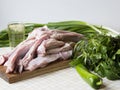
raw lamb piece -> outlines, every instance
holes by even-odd
[[[12,54],[14,51],[15,53],[15,49],[16,50],[24,44],[28,42],[30,42],[28,41],[33,39],[28,39],[26,40],[25,40],[19,44],[10,52],[6,54],[2,55],[0,55],[0,65],[4,64]]]
[[[9,55],[7,54],[3,55],[0,55],[0,65],[4,64],[8,59]]]
[[[65,43],[65,45],[59,48],[57,48],[51,49],[46,52],[47,55],[51,54],[55,54],[60,52],[64,52],[67,51],[72,50],[72,47],[69,45],[71,44]]]
[[[13,54],[9,57],[8,61],[3,65],[6,66],[7,66],[6,73],[10,73],[13,72],[15,65],[15,61],[16,63],[19,58],[24,56],[28,51],[35,41],[36,40],[29,40],[29,41],[22,45],[20,46],[22,47],[20,47],[12,53]]]
[[[55,61],[59,59],[64,60],[66,60],[72,56],[72,50],[71,50],[64,52],[60,52],[57,54],[53,54],[42,57],[43,56],[39,56],[31,61],[30,61],[28,65],[25,69],[25,70],[29,70],[32,71],[38,68],[43,67],[50,63],[51,62]]]
[[[62,41],[60,41],[53,39],[46,39],[48,40],[44,40],[39,47],[38,46],[37,53],[38,53],[44,56],[45,55],[46,55],[47,50],[48,50],[61,47],[62,46],[66,44]]]
[[[36,40],[36,41],[30,49],[25,56],[20,62],[21,66],[20,64],[20,71],[19,69],[20,73],[23,71],[23,67],[26,67],[31,60],[33,59],[36,54],[35,53],[38,47],[42,42],[44,40],[48,39],[49,37],[50,36],[46,34],[44,35],[43,35],[39,38],[41,39]]]
[[[37,50],[37,52],[39,56],[43,56],[51,54],[55,54],[61,52],[63,52],[74,49],[70,46],[71,45],[67,43],[66,42],[64,46],[52,49],[46,50],[46,52],[42,52],[41,50],[41,52],[39,51],[40,49]]]
[[[62,46],[65,45],[65,42],[56,40],[54,39],[48,39],[43,41],[45,41],[44,44],[45,48],[46,46],[46,50],[57,48]]]
[[[38,28],[34,29],[31,33],[30,32],[27,38],[28,39],[34,38],[39,39],[42,35],[47,34],[52,34],[51,30],[48,29],[47,26],[45,26],[43,27]]]
[[[66,32],[63,31],[59,32],[61,31],[57,30],[52,32],[54,33],[51,35],[51,39],[52,38],[62,41],[71,42],[77,42],[84,36],[81,34],[77,34],[79,33],[64,31]]]
[[[47,26],[42,27],[38,28],[37,28],[32,31],[29,35],[27,39],[34,38],[39,38],[44,34],[48,34],[52,36],[50,37],[61,41],[65,41],[69,42],[67,41],[75,42],[79,41],[83,36],[82,34],[78,34],[78,33],[66,31],[60,30],[49,30]]]

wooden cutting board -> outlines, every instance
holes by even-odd
[[[9,83],[13,83],[23,80],[35,77],[36,76],[51,72],[55,71],[69,67],[69,64],[70,60],[65,60],[63,61],[58,61],[50,63],[49,65],[43,68],[40,68],[33,71],[24,71],[23,73],[19,74],[7,74],[5,73],[6,69],[6,67],[2,66],[0,66],[0,77]]]

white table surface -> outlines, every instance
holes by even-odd
[[[93,90],[89,85],[85,83],[82,79],[77,73],[74,68],[69,68],[65,69],[49,73],[42,75],[29,79],[21,81],[16,83],[10,84],[5,81],[4,80],[0,78],[0,90]],[[119,82],[120,84],[120,80],[114,81],[110,81],[106,79],[103,79],[103,80],[105,87],[102,89],[100,90],[118,90],[120,87]],[[3,54],[10,51],[10,48],[0,48],[0,54]]]

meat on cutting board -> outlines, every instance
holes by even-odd
[[[49,49],[44,52],[42,52],[41,49],[39,49],[39,46],[37,51],[39,53],[39,56],[45,56],[45,55],[49,55],[49,54],[55,54],[60,52],[64,52],[64,51],[72,50],[72,47],[70,46],[70,44],[67,43],[66,42],[64,46],[58,47],[57,48]],[[44,47],[44,48],[46,48]],[[39,51],[40,50],[40,51]]]
[[[24,44],[12,53],[10,57],[9,57],[7,61],[4,65],[5,66],[7,66],[6,73],[8,73],[13,72],[15,65],[15,64],[17,61],[19,59],[23,57],[24,57],[27,52],[31,47],[35,41],[36,40],[32,40],[28,41],[28,42]]]
[[[65,42],[56,40],[57,39],[46,39],[48,40],[44,40],[41,44],[41,46],[40,44],[37,50],[37,52],[40,54],[38,55],[45,56],[47,53],[47,51],[55,48],[59,48],[65,45]]]
[[[54,54],[48,55],[43,57],[38,55],[38,57],[37,57],[30,62],[26,68],[25,66],[25,70],[29,70],[32,71],[36,69],[41,67],[45,67],[48,63],[55,61],[59,59],[60,60],[66,60],[72,56],[72,50],[70,50],[65,52],[61,52]]]
[[[29,62],[35,57],[36,53],[35,53],[38,47],[42,42],[42,41],[47,39],[48,38],[50,37],[46,34],[45,34],[43,35],[38,39],[36,41],[26,54],[22,60],[20,62],[20,70],[18,71],[22,72],[24,66],[25,68]]]
[[[4,64],[12,54],[14,52],[23,45],[30,42],[30,40],[34,40],[32,39],[27,39],[25,40],[18,45],[11,51],[3,55],[0,55],[0,65]]]
[[[0,56],[0,65],[3,65],[7,67],[6,72],[7,73],[13,73],[17,71],[17,69],[20,73],[24,70],[29,70],[31,71],[41,67],[43,67],[52,62],[58,60],[65,60],[71,57],[72,56],[73,46],[74,48],[74,43],[78,42],[83,36],[84,35],[73,32],[66,31],[60,30],[52,30],[48,28],[46,27],[48,26],[44,26],[44,27],[37,28],[32,31],[28,36],[27,39],[22,42],[13,49],[10,53],[6,54]]]

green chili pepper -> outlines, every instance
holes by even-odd
[[[101,78],[99,76],[95,75],[87,70],[87,69],[84,65],[80,64],[79,64],[75,67],[80,76],[92,87],[96,89],[99,89],[103,83]]]

